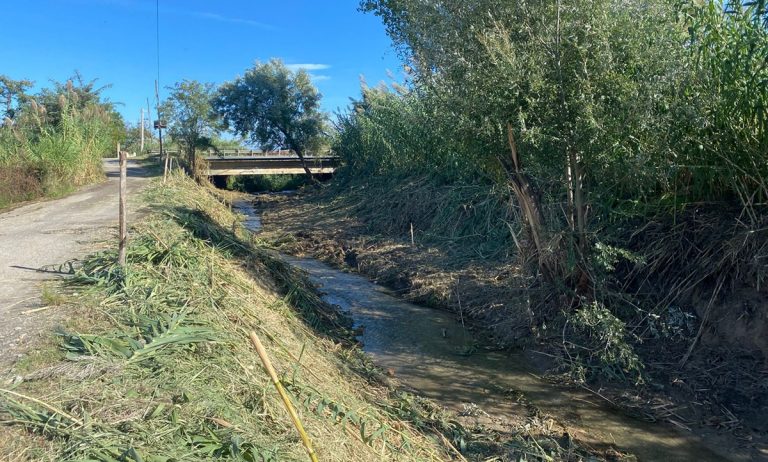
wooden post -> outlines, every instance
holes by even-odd
[[[143,154],[144,150],[144,110],[145,109],[141,108],[140,125],[140,154]]]
[[[126,194],[127,172],[127,153],[120,150],[120,143],[117,147],[120,168],[119,191],[119,241],[118,264],[124,268],[126,264],[126,247],[127,239]]]

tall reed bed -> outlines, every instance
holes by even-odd
[[[8,119],[0,129],[0,208],[22,201],[44,196],[55,197],[70,191],[76,187],[95,182],[103,178],[102,158],[115,150],[115,115],[100,105],[79,106],[71,99],[63,95],[59,98],[60,112],[55,119],[49,116],[45,106],[32,101],[15,121]]]

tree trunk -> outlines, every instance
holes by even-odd
[[[528,179],[522,171],[515,140],[512,125],[508,123],[507,132],[510,154],[509,160],[502,158],[502,163],[507,171],[510,184],[522,210],[524,219],[535,248],[539,269],[546,280],[551,281],[554,276],[554,269],[546,257],[545,248],[546,243],[543,234],[543,218],[539,202]]]
[[[300,160],[303,168],[311,183],[316,184],[320,183],[313,175],[311,171],[306,162],[303,151],[302,149],[297,149],[295,146],[293,149],[296,153]]]
[[[577,242],[579,250],[582,254],[586,246],[586,209],[583,191],[583,175],[578,154],[571,148],[569,148],[568,158],[569,190],[569,195],[572,199],[573,226],[577,236]]]
[[[186,149],[187,163],[188,169],[188,173],[193,179],[197,180],[197,167],[196,156],[195,143],[188,143]]]

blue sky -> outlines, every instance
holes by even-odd
[[[220,83],[240,75],[257,60],[265,61],[273,57],[282,58],[288,65],[306,65],[323,96],[323,108],[330,112],[346,107],[350,97],[359,97],[360,75],[372,86],[402,76],[398,57],[377,16],[357,12],[358,0],[282,0],[278,1],[240,0],[160,0],[160,80],[163,87],[184,79]],[[105,92],[128,120],[136,121],[149,96],[154,110],[154,81],[157,76],[155,0],[4,0],[0,17],[0,73],[15,79],[33,79],[38,87],[47,86],[50,79],[63,81],[77,69],[88,79],[99,78],[98,84],[112,84]]]

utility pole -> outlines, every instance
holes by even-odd
[[[163,143],[162,132],[163,124],[161,119],[158,81],[156,79],[155,83],[155,87],[157,107],[157,119],[155,123],[155,128],[157,128],[158,132],[160,155],[163,159]],[[164,183],[166,183],[169,166],[169,161],[167,153],[164,158],[164,172],[163,179]]]
[[[144,110],[145,109],[141,108],[140,125],[140,154],[143,154],[144,150]]]

